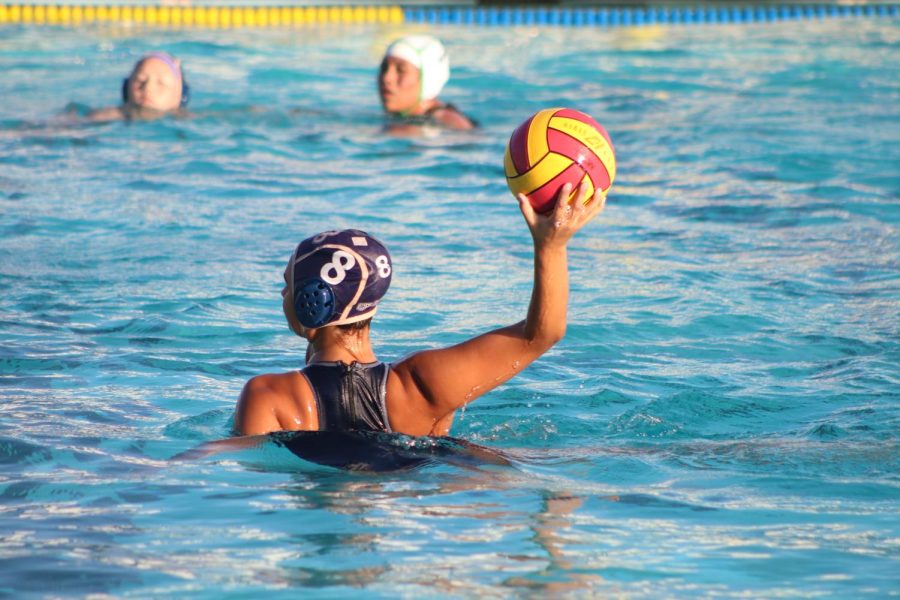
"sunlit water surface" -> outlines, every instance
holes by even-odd
[[[627,30],[442,29],[455,70],[445,96],[483,123],[481,131],[401,139],[384,136],[373,80],[383,46],[401,29],[327,28],[286,31],[167,31],[132,29],[0,28],[0,426],[0,596],[101,594],[160,597],[314,593],[316,597],[555,596],[855,597],[900,592],[898,458],[900,107],[900,25],[895,19]],[[374,340],[381,358],[393,361],[416,349],[446,345],[523,317],[531,284],[530,241],[502,174],[502,148],[512,129],[532,111],[564,105],[589,112],[608,127],[616,146],[620,171],[605,213],[572,242],[570,327],[564,341],[514,380],[469,406],[456,419],[452,435],[505,453],[512,466],[441,461],[398,472],[367,474],[309,465],[275,444],[198,460],[170,461],[173,456],[228,434],[234,401],[249,376],[299,368],[306,347],[286,329],[280,310],[281,274],[294,243],[319,230],[358,226],[384,240],[395,258],[394,284],[376,320]],[[148,49],[167,49],[184,59],[195,119],[83,126],[64,114],[114,104],[132,62]]]

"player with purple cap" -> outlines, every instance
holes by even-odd
[[[94,121],[104,121],[128,119],[152,119],[168,114],[176,114],[183,111],[189,100],[190,89],[185,80],[180,60],[164,52],[148,52],[134,66],[131,73],[122,83],[122,106],[94,110],[87,118]]]
[[[256,376],[246,383],[238,401],[234,425],[236,434],[253,435],[279,431],[371,431],[396,432],[411,435],[447,435],[455,410],[511,378],[556,343],[565,334],[568,297],[568,264],[566,247],[570,238],[604,208],[605,196],[586,204],[589,188],[583,184],[574,203],[566,202],[573,188],[567,183],[560,191],[555,210],[547,215],[536,213],[525,196],[519,195],[519,204],[534,241],[534,284],[526,318],[521,322],[489,332],[451,347],[418,352],[389,365],[378,361],[370,341],[371,321],[391,282],[393,266],[391,256],[380,241],[360,230],[328,231],[304,240],[294,249],[284,274],[283,309],[291,330],[308,341],[305,366],[301,371]]]

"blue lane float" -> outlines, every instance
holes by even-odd
[[[780,5],[718,7],[704,6],[693,7],[577,8],[533,8],[411,7],[404,9],[405,22],[432,25],[474,25],[488,27],[515,26],[605,27],[671,24],[727,24],[768,23],[797,20],[820,20],[844,18],[895,18],[900,16],[900,4],[859,5],[810,4],[794,5]]]

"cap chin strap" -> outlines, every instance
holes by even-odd
[[[414,46],[404,41],[399,42],[399,44],[408,49],[418,58],[417,63],[413,65],[419,72],[419,81],[416,106],[411,109],[407,110],[398,111],[401,116],[406,117],[410,116],[413,109],[421,104],[423,100],[424,88],[424,61],[422,55],[425,48],[420,50],[415,48]],[[406,60],[402,55],[391,54],[394,56]]]
[[[418,104],[421,104],[423,102],[425,74],[424,61],[421,61],[423,65],[418,68],[419,72],[418,100]],[[417,51],[417,53],[421,58],[421,51]]]

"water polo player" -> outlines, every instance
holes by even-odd
[[[170,114],[182,113],[189,99],[189,87],[185,81],[180,61],[167,53],[159,52],[152,52],[143,56],[135,65],[130,75],[122,82],[122,106],[100,109],[90,114],[88,118],[95,121],[102,121],[126,119],[151,119]]]
[[[558,206],[547,215],[536,214],[525,195],[519,195],[519,206],[532,235],[534,246],[534,283],[526,318],[521,322],[486,333],[451,347],[418,352],[389,365],[378,361],[370,342],[370,323],[391,282],[393,262],[386,248],[373,237],[359,230],[328,231],[299,243],[284,272],[283,310],[291,330],[308,341],[305,369],[286,373],[261,375],[248,380],[241,393],[235,415],[235,432],[243,436],[283,430],[344,431],[358,430],[396,432],[411,435],[447,435],[455,410],[511,378],[553,346],[565,334],[568,293],[567,243],[572,236],[602,210],[606,200],[602,196],[583,206],[590,190],[583,184],[571,206],[565,203],[573,188],[568,183],[560,190]]]
[[[449,60],[444,46],[436,38],[425,35],[411,35],[396,40],[387,49],[381,64],[378,80],[378,90],[384,108],[396,121],[388,126],[394,129],[405,126],[434,125],[455,129],[472,129],[476,124],[452,105],[441,102],[438,97],[449,78]]]

